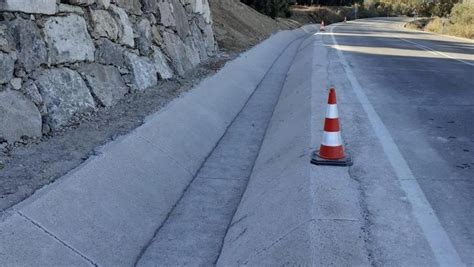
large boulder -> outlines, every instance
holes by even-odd
[[[174,34],[164,30],[163,35],[163,43],[164,49],[166,53],[170,58],[173,66],[179,75],[183,76],[186,72],[190,70],[194,67],[193,65],[187,56],[187,50],[186,46],[180,38],[180,37]]]
[[[104,10],[91,10],[91,16],[94,27],[93,35],[95,38],[102,37],[106,37],[113,40],[117,40],[119,36],[120,32],[120,27],[112,16],[108,11]]]
[[[15,60],[13,56],[9,54],[0,52],[0,84],[4,84],[9,82],[13,77],[14,67]]]
[[[0,0],[0,11],[18,11],[26,13],[35,13],[52,15],[56,13],[57,9],[56,0]]]
[[[121,75],[117,68],[110,66],[106,66],[94,63],[81,66],[80,71],[83,75],[92,91],[92,94],[99,100],[101,105],[108,107],[113,105],[117,103],[128,92],[128,88],[123,80]]]
[[[44,30],[49,50],[49,61],[54,64],[65,63],[71,63],[79,61],[93,61],[95,48],[91,38],[87,30],[85,19],[75,14],[71,14],[63,17],[52,17],[48,18],[45,24]]]
[[[0,138],[7,140],[7,142],[12,143],[19,140],[22,136],[37,137],[41,136],[42,132],[42,119],[37,107],[22,94],[18,91],[6,90],[1,92],[0,93]]]
[[[63,125],[67,125],[68,122],[75,113],[80,113],[89,111],[95,108],[94,100],[81,76],[76,72],[67,68],[61,68],[59,69],[52,69],[44,71],[36,80],[36,84],[45,103],[48,110],[47,120],[51,128],[56,129]]]
[[[111,9],[113,13],[114,13],[119,24],[121,30],[119,38],[119,42],[130,47],[134,47],[135,45],[134,38],[134,34],[131,22],[126,12],[121,8],[114,5],[111,5]]]
[[[24,68],[28,73],[38,68],[41,64],[45,64],[47,61],[47,51],[45,43],[42,37],[39,29],[34,21],[17,18],[9,23],[9,28],[10,32],[14,39],[16,44],[16,48],[18,55],[18,61]]]
[[[153,58],[153,62],[156,70],[161,79],[171,79],[173,76],[173,71],[168,64],[166,57],[164,55],[159,48],[154,48]]]
[[[132,72],[133,82],[134,85],[137,90],[144,90],[156,85],[158,81],[157,79],[157,75],[155,67],[152,61],[146,57],[141,57],[133,53],[127,52],[126,57],[127,63]]]

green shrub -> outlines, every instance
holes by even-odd
[[[258,11],[273,18],[280,17],[287,17],[291,16],[291,13],[289,9],[289,5],[288,0],[242,0],[242,2],[254,8]]]

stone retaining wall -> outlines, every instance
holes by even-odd
[[[203,61],[216,54],[218,48],[214,38],[210,8],[207,0],[0,0],[0,142],[12,143],[19,140],[24,136],[37,137],[66,125],[74,115],[90,111],[100,106],[112,106],[131,91],[152,89],[162,79],[171,79],[175,75],[182,76]]]

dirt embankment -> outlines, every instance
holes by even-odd
[[[297,21],[302,24],[320,23],[322,20],[327,25],[334,23],[343,21],[345,17],[349,20],[354,19],[354,13],[352,7],[339,6],[330,6],[326,7],[318,6],[304,6],[296,5],[291,8],[292,15],[291,19]]]
[[[295,28],[303,25],[291,19],[283,19],[279,18],[275,20],[256,11],[250,7],[242,3],[238,0],[210,0],[210,4],[213,16],[215,36],[219,44],[220,48],[225,50],[240,51],[245,50],[265,39],[272,34],[280,30],[285,30]]]

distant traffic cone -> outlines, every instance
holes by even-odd
[[[323,140],[320,147],[320,150],[313,153],[311,163],[318,165],[349,166],[353,165],[350,157],[346,155],[343,147],[340,129],[335,89],[332,86],[329,91],[328,104],[324,126]]]
[[[325,25],[324,20],[322,20],[320,26],[320,31],[325,31]]]

